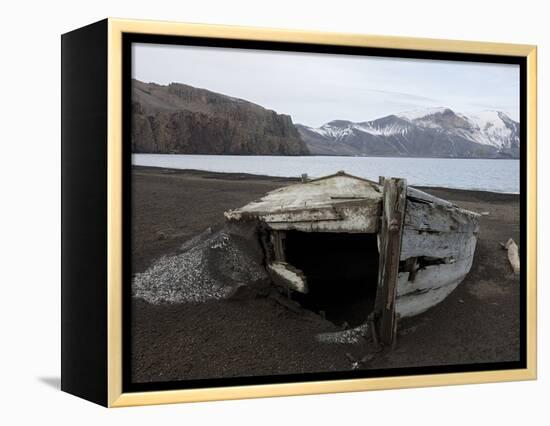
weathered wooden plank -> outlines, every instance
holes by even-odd
[[[313,209],[331,206],[343,199],[354,201],[371,200],[376,203],[380,203],[381,197],[378,185],[367,180],[343,174],[337,174],[332,176],[311,180],[306,183],[302,183],[291,185],[271,191],[259,200],[250,203],[238,209],[226,212],[225,215],[228,220],[237,220],[249,216],[258,216],[269,213],[303,209]]]
[[[274,284],[275,284],[284,289],[296,291],[302,293],[308,293],[308,288],[306,278],[302,271],[285,262],[274,262],[267,265],[267,271]]]
[[[284,241],[285,236],[284,232],[279,231],[271,232],[271,243],[273,247],[275,260],[279,262],[286,262],[286,257],[285,253],[283,239]]]
[[[411,276],[411,272],[400,272],[398,275],[397,296],[400,297],[408,294],[412,294],[426,291],[448,285],[457,281],[461,281],[467,275],[471,268],[473,260],[473,253],[469,257],[457,260],[451,263],[446,263],[435,265],[430,265],[418,270]]]
[[[453,232],[476,233],[479,231],[479,214],[451,205],[445,205],[419,202],[408,199],[405,217],[405,227],[413,229],[440,232]]]
[[[345,217],[346,213],[358,209],[367,212],[373,212],[370,214],[376,214],[380,211],[381,199],[363,199],[343,198],[334,201],[331,205],[320,207],[284,209],[280,209],[264,212],[255,212],[254,214],[266,222],[294,222],[307,221],[330,220],[339,220]]]
[[[375,317],[377,318],[380,338],[383,344],[389,345],[393,342],[396,318],[395,311],[395,304],[402,234],[405,215],[407,187],[404,179],[389,178],[391,179],[384,179],[381,227],[379,234],[380,242],[379,278],[375,306]]]
[[[378,232],[379,226],[380,204],[367,204],[359,207],[347,208],[336,208],[337,213],[341,216],[340,220],[324,220],[312,221],[308,220],[300,221],[272,222],[266,221],[266,223],[272,230],[295,230],[307,232],[338,232],[361,233],[374,233]]]
[[[433,288],[422,293],[407,294],[396,298],[396,313],[401,318],[410,317],[424,312],[431,307],[436,305],[445,299],[460,283],[463,279],[463,277],[440,287]]]
[[[403,232],[400,260],[404,260],[415,257],[422,256],[442,258],[452,257],[456,259],[462,258],[471,257],[476,248],[477,236],[472,234],[453,232],[428,232],[405,228]]]
[[[479,230],[479,214],[461,208],[451,203],[412,188],[408,188],[407,204],[400,259],[406,262],[404,266],[407,271],[400,272],[398,276],[396,311],[403,318],[421,313],[443,300],[465,277],[471,268],[477,241],[477,234]],[[426,265],[426,262],[442,262],[437,264]]]
[[[291,211],[276,212],[263,214],[260,216],[263,221],[270,223],[293,222],[314,221],[337,220],[343,219],[342,214],[332,207],[328,207],[328,208]]]
[[[433,204],[437,205],[450,206],[456,206],[456,205],[446,200],[439,198],[420,190],[413,187],[407,187],[407,197],[409,201],[414,201],[416,200],[420,202],[424,202]]]

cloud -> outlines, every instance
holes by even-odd
[[[503,109],[515,120],[519,115],[519,67],[515,65],[356,56],[186,46],[134,44],[132,75],[142,81],[164,84],[179,82],[248,100],[278,112],[291,115],[295,122],[317,126],[337,118],[353,121],[364,121],[407,110],[435,106],[445,106],[459,112],[468,112],[481,109]]]

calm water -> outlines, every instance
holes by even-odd
[[[290,157],[282,156],[242,156],[212,155],[134,154],[131,161],[135,165],[183,169],[193,169],[220,172],[242,173],[286,177],[298,177],[305,172],[311,177],[317,177],[343,170],[351,174],[377,181],[379,176],[405,177],[409,185],[426,186],[434,186],[508,193],[519,193],[519,160],[461,159],[368,157],[341,157],[319,156]]]

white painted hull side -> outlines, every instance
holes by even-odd
[[[420,314],[444,300],[464,279],[470,271],[473,262],[477,241],[479,215],[417,190],[409,187],[400,258],[402,263],[417,264],[400,270],[398,277],[396,301],[396,313],[402,318]]]

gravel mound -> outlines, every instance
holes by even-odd
[[[176,255],[162,257],[156,260],[149,269],[134,276],[132,286],[133,296],[154,304],[175,303],[195,303],[228,298],[237,287],[248,286],[253,290],[251,294],[266,292],[269,286],[269,279],[262,263],[263,253],[256,234],[255,227],[251,224],[243,225],[227,225],[216,231],[209,229],[184,244]]]

